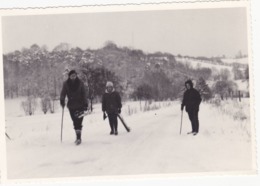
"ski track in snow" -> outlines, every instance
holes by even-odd
[[[131,130],[129,134],[118,119],[119,136],[109,135],[110,130],[107,119],[103,121],[100,105],[95,105],[93,113],[85,117],[83,123],[82,140],[82,144],[78,146],[74,145],[75,135],[69,114],[66,108],[64,115],[63,142],[60,141],[61,112],[45,115],[41,114],[37,114],[33,116],[24,116],[16,117],[12,114],[7,117],[6,129],[12,140],[7,140],[7,166],[9,179],[34,178],[45,178],[95,176],[151,174],[176,173],[211,172],[236,171],[253,171],[251,138],[244,133],[239,122],[229,118],[230,116],[219,114],[218,110],[207,104],[202,103],[199,114],[200,124],[200,133],[196,136],[186,135],[191,129],[190,122],[186,113],[183,113],[182,135],[179,134],[181,117],[180,102],[174,102],[171,106],[148,112],[140,112],[130,116],[125,115],[128,108],[125,104],[122,114]],[[131,106],[138,105],[137,103],[131,103]],[[250,125],[249,121],[245,124]]]

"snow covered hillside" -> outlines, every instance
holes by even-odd
[[[221,59],[224,63],[229,64],[238,63],[239,64],[248,65],[249,63],[248,58],[240,58],[236,59],[232,58],[225,58]]]
[[[210,61],[205,60],[201,60],[189,58],[180,57],[176,57],[176,60],[179,62],[183,62],[181,63],[192,65],[190,66],[194,68],[201,67],[215,69],[220,70],[225,69],[232,70],[232,64],[236,64],[235,63],[243,65],[249,65],[248,58],[241,58],[237,59],[231,58],[221,58],[221,61],[226,65],[217,64],[213,63]]]
[[[60,142],[61,108],[54,114],[45,115],[39,112],[32,116],[25,116],[18,106],[19,102],[15,100],[6,100],[6,131],[13,140],[7,140],[7,175],[9,179],[44,178],[119,175],[161,174],[170,173],[183,173],[245,171],[252,173],[255,169],[252,147],[252,137],[249,113],[249,100],[243,99],[241,103],[231,100],[224,102],[219,106],[202,102],[199,115],[200,123],[200,133],[196,136],[186,135],[191,129],[190,122],[185,111],[183,115],[182,133],[180,136],[180,124],[181,120],[180,101],[170,102],[154,103],[147,112],[141,112],[139,102],[124,103],[122,114],[132,131],[128,134],[119,122],[119,136],[109,135],[110,130],[107,120],[103,121],[100,105],[95,105],[93,114],[84,117],[83,126],[82,143],[79,147],[74,145],[75,136],[67,108],[64,115],[63,142]],[[239,117],[242,112],[244,117]],[[144,103],[141,108],[144,109]],[[238,117],[234,117],[237,113]]]
[[[191,67],[196,68],[200,67],[201,68],[208,68],[212,69],[221,70],[225,69],[232,70],[232,67],[231,66],[223,65],[218,64],[210,63],[210,61],[205,61],[193,59],[188,58],[184,58],[176,57],[176,60],[179,62],[181,62],[185,64],[191,65]]]

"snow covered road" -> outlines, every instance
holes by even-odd
[[[79,146],[74,145],[75,136],[71,121],[67,110],[64,116],[63,143],[60,142],[60,131],[61,113],[51,114],[46,115],[38,114],[33,116],[7,117],[7,131],[13,140],[7,140],[7,167],[9,179],[36,178],[76,177],[89,176],[126,175],[177,173],[243,171],[252,171],[256,169],[253,165],[251,136],[246,135],[237,122],[230,118],[230,116],[220,115],[217,109],[213,108],[207,104],[202,104],[200,114],[200,133],[196,136],[187,135],[186,133],[190,130],[190,123],[186,113],[183,114],[183,122],[182,135],[179,134],[181,117],[180,104],[175,101],[171,106],[152,111],[139,113],[129,116],[123,113],[125,119],[132,130],[129,134],[119,122],[119,136],[109,135],[110,129],[107,121],[102,121],[102,114],[100,111],[100,105],[96,105],[93,114],[85,117],[82,137],[83,143]]]

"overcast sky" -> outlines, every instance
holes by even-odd
[[[54,15],[22,16],[3,17],[2,21],[3,37],[3,52],[7,53],[15,50],[19,50],[24,47],[29,47],[33,44],[44,45],[50,50],[62,42],[69,43],[73,47],[77,46],[83,49],[91,48],[94,49],[102,47],[106,41],[110,40],[114,42],[119,46],[125,46],[140,49],[146,52],[154,52],[158,51],[165,52],[169,52],[175,55],[179,54],[183,55],[198,56],[215,56],[224,55],[233,57],[241,50],[243,54],[247,54],[247,21],[245,8],[222,8],[220,9],[177,10],[161,11],[124,12],[110,13],[94,13]]]

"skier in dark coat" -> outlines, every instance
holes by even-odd
[[[106,113],[107,113],[111,130],[110,135],[114,135],[112,134],[118,135],[118,129],[117,131],[118,126],[117,115],[121,113],[122,104],[121,102],[121,98],[118,92],[116,92],[113,86],[113,83],[111,82],[107,82],[106,86],[106,90],[102,98],[102,108],[104,119],[106,118]]]
[[[62,90],[60,96],[60,103],[63,108],[65,107],[65,99],[67,95],[68,101],[67,106],[69,110],[71,118],[73,122],[74,127],[76,134],[76,140],[75,142],[78,146],[81,142],[81,135],[83,116],[82,118],[78,118],[78,113],[84,111],[88,110],[88,104],[86,90],[84,84],[77,76],[77,74],[75,70],[71,70],[68,75],[68,78],[63,84]]]
[[[185,86],[187,90],[184,93],[183,100],[181,105],[181,109],[183,112],[184,107],[186,108],[186,112],[188,113],[189,118],[191,122],[192,127],[192,131],[187,134],[191,134],[196,135],[199,131],[199,122],[198,118],[199,106],[201,102],[201,97],[199,92],[194,88],[193,89],[193,84],[191,80],[189,80],[185,82]]]

